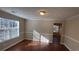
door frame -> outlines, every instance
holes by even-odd
[[[62,33],[61,35],[62,29],[62,23],[54,23],[53,26],[55,25],[59,26],[59,28],[58,32],[60,37],[58,38],[60,39],[59,44],[61,43]],[[52,41],[54,44],[54,39]],[[54,36],[54,32],[53,31],[53,36]],[[53,38],[54,38],[54,37],[53,37]]]

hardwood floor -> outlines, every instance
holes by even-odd
[[[25,40],[21,42],[10,48],[5,51],[68,51],[68,50],[64,45],[56,44],[51,44],[53,43],[48,44],[35,41],[27,40]]]

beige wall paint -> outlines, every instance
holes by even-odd
[[[75,50],[79,50],[79,15],[75,16],[74,16],[70,18],[65,21],[65,39],[64,43],[69,49],[74,51]]]
[[[53,23],[63,23],[63,25],[64,25],[64,21],[62,20],[52,20],[54,21],[46,20],[27,20],[26,23],[26,37],[24,38],[28,39],[32,39],[33,41],[33,30],[35,30],[48,39],[49,39],[50,43],[52,42],[53,34]],[[61,42],[63,42],[63,38],[64,30],[62,34],[62,38]],[[62,31],[64,27],[64,26],[63,26]]]
[[[24,33],[25,29],[24,25],[25,27],[24,22],[25,22],[24,19],[21,18],[7,13],[2,11],[0,11],[0,17],[11,19],[18,20],[20,23],[20,36],[16,38],[6,41],[2,43],[0,43],[0,50],[4,50],[5,49],[11,45],[15,44],[15,43],[24,39]]]

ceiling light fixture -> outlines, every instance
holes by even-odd
[[[45,15],[46,13],[46,11],[40,11],[40,15]]]

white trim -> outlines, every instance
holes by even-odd
[[[26,40],[34,40],[31,38],[23,38]]]
[[[29,40],[36,41],[40,41],[36,39],[25,38],[25,40]]]
[[[77,15],[74,15],[66,19],[67,20],[75,20],[73,19],[79,17],[79,14],[75,14]]]
[[[51,41],[49,41],[49,43],[54,43]]]
[[[26,40],[38,41],[37,39],[33,40],[35,39],[24,38]],[[52,41],[49,41],[49,43],[52,43]]]
[[[67,35],[63,36],[66,38],[67,38],[72,41],[79,44],[79,41]],[[73,51],[68,45],[64,43],[65,46],[71,51]],[[72,42],[72,44],[73,44],[73,43]]]
[[[22,41],[24,40],[20,40],[16,42],[15,43],[8,46],[2,49],[2,51],[4,51],[9,48],[13,46]]]
[[[54,34],[44,33],[39,33],[42,35],[52,35]],[[26,32],[26,34],[33,34],[33,32]],[[23,32],[22,31],[22,33],[23,33]]]
[[[54,34],[43,33],[40,34],[43,35],[52,35]]]
[[[31,39],[34,41],[40,41],[40,39]]]
[[[79,41],[69,36],[65,35],[65,37],[77,43],[79,43]]]
[[[24,32],[27,34],[33,34],[33,32]]]
[[[69,49],[69,46],[65,44],[64,44],[66,48],[68,48],[69,51],[72,51],[70,47]]]

